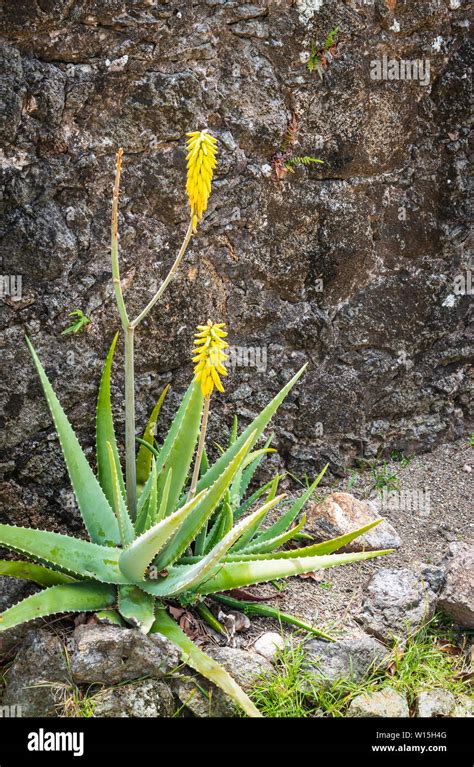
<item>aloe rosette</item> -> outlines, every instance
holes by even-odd
[[[364,560],[387,552],[333,553],[377,523],[336,539],[295,549],[277,550],[300,531],[301,523],[291,527],[320,478],[271,526],[261,527],[267,515],[282,499],[273,480],[243,502],[241,494],[268,448],[256,449],[256,444],[284,398],[302,375],[302,368],[239,436],[234,428],[229,445],[211,466],[205,457],[194,497],[187,498],[186,487],[201,424],[203,396],[199,382],[191,382],[160,449],[152,437],[162,397],[154,410],[137,456],[137,475],[142,481],[134,520],[129,512],[112,417],[110,378],[116,336],[107,356],[99,390],[96,425],[98,477],[93,471],[32,346],[28,342],[55,426],[76,498],[90,541],[47,531],[0,524],[0,544],[33,561],[0,561],[0,574],[30,579],[44,588],[0,614],[0,632],[36,618],[66,612],[107,611],[111,619],[140,628],[144,632],[161,632],[181,649],[183,660],[224,690],[251,716],[260,715],[251,701],[224,669],[194,645],[169,615],[166,606],[169,600],[187,605],[198,604],[208,596],[233,601],[221,593],[262,582]]]

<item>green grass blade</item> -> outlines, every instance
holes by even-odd
[[[99,481],[111,508],[114,504],[114,497],[113,480],[110,474],[107,441],[112,447],[121,493],[126,497],[125,485],[122,472],[114,427],[111,400],[111,372],[115,348],[119,334],[117,333],[112,342],[105,361],[100,383],[96,411],[96,449],[97,469]]]
[[[291,576],[365,560],[393,552],[392,549],[372,552],[363,552],[325,556],[300,557],[288,560],[284,559],[275,559],[226,563],[219,565],[215,575],[192,590],[196,593],[209,594],[224,591]]]
[[[62,584],[53,586],[30,596],[3,612],[0,616],[0,632],[38,618],[60,613],[95,611],[111,607],[116,601],[116,589],[110,585],[85,582]]]
[[[251,717],[258,717],[262,716],[250,699],[223,667],[199,649],[178,626],[163,608],[156,610],[156,619],[151,631],[155,633],[161,633],[181,650],[183,663],[184,662],[203,676],[219,687]]]
[[[85,526],[92,540],[97,543],[111,545],[120,543],[120,537],[117,520],[109,503],[83,452],[78,440],[55,394],[36,353],[28,338],[26,340],[39,376],[58,435],[72,485]]]
[[[52,532],[0,524],[0,544],[15,551],[85,578],[97,579],[106,583],[124,583],[128,582],[119,569],[119,557],[122,549],[102,546],[83,540]]]
[[[62,583],[74,582],[74,578],[63,573],[57,572],[42,566],[25,561],[20,561],[0,560],[0,576],[9,576],[33,581],[44,588]]]
[[[138,452],[136,462],[136,469],[137,485],[140,487],[145,484],[150,474],[152,463],[152,452],[143,445],[141,445]],[[164,400],[169,389],[169,384],[164,389],[154,407],[144,432],[143,437],[144,442],[153,447],[155,436],[156,438],[156,427],[158,419]]]

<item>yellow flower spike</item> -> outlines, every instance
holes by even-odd
[[[195,233],[198,220],[202,219],[203,214],[207,208],[208,200],[210,194],[214,168],[216,168],[217,140],[204,130],[187,133],[188,138],[186,143],[187,155],[187,182],[186,186],[193,222],[193,229]]]
[[[227,371],[224,365],[229,356],[223,351],[229,346],[224,339],[228,334],[224,331],[225,323],[214,324],[210,319],[207,325],[198,325],[194,343],[196,347],[192,361],[196,364],[194,369],[195,380],[200,382],[202,394],[206,397],[210,396],[215,387],[221,392],[225,392],[219,376],[227,376]]]

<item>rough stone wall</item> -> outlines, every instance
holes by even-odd
[[[122,144],[125,153],[120,214],[122,275],[131,314],[138,313],[172,262],[186,227],[184,132],[208,125],[220,142],[220,162],[208,213],[166,298],[140,330],[137,345],[138,423],[140,427],[166,381],[174,385],[165,413],[169,417],[190,376],[189,356],[193,327],[209,317],[229,323],[231,344],[266,351],[267,370],[238,366],[229,377],[225,396],[216,397],[211,425],[217,437],[217,415],[249,417],[305,362],[310,362],[305,378],[287,401],[276,424],[280,460],[298,474],[313,470],[328,458],[335,469],[384,449],[423,450],[461,434],[473,412],[469,362],[473,347],[467,319],[473,296],[456,294],[453,281],[467,270],[467,123],[469,99],[469,10],[472,4],[461,0],[369,1],[294,0],[167,2],[155,0],[4,0],[3,65],[5,79],[3,275],[23,275],[23,297],[1,302],[4,417],[4,519],[52,526],[76,518],[50,418],[23,341],[25,331],[32,339],[66,410],[93,461],[93,405],[101,363],[118,322],[110,285],[109,226],[115,148]],[[293,112],[299,121],[297,153],[321,157],[325,164],[302,169],[275,184],[269,167]],[[371,60],[430,60],[430,82],[371,79]],[[312,42],[320,48],[329,31],[339,25],[337,55],[321,78],[305,64]],[[82,308],[93,321],[88,333],[61,337],[70,310]],[[114,389],[117,418],[122,418],[122,377],[117,369]]]

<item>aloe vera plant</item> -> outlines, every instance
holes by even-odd
[[[269,440],[260,449],[257,445],[280,405],[303,374],[303,367],[239,435],[235,420],[228,445],[211,464],[204,446],[209,399],[214,385],[221,391],[216,371],[223,374],[223,329],[210,323],[200,331],[196,378],[191,381],[164,439],[155,441],[156,424],[166,390],[155,405],[138,450],[133,445],[133,468],[130,472],[130,439],[126,439],[126,472],[124,477],[114,426],[111,399],[111,375],[117,334],[107,354],[100,383],[96,415],[96,474],[92,469],[31,343],[27,341],[47,401],[89,541],[43,530],[0,524],[0,544],[28,560],[0,562],[0,574],[29,579],[44,588],[0,614],[0,632],[32,619],[66,612],[89,611],[108,616],[112,622],[132,626],[146,633],[159,632],[180,648],[184,661],[231,696],[251,716],[259,716],[258,710],[227,672],[188,639],[166,609],[170,603],[196,607],[206,614],[206,600],[216,599],[221,604],[235,607],[235,591],[254,584],[368,559],[388,552],[334,553],[380,520],[348,535],[296,549],[281,548],[293,538],[301,536],[304,519],[303,509],[325,471],[270,525],[265,519],[285,498],[277,492],[280,476],[248,495],[256,469],[271,448]],[[112,226],[112,244],[114,283],[125,335],[126,420],[130,427],[134,420],[127,411],[133,404],[133,347],[127,339],[130,331],[118,280],[116,226]],[[238,602],[246,612],[269,615],[317,632],[296,618],[262,605],[245,602]],[[204,208],[199,193],[186,237],[193,233]],[[215,360],[205,350],[220,348]],[[222,329],[211,340],[211,328]]]

